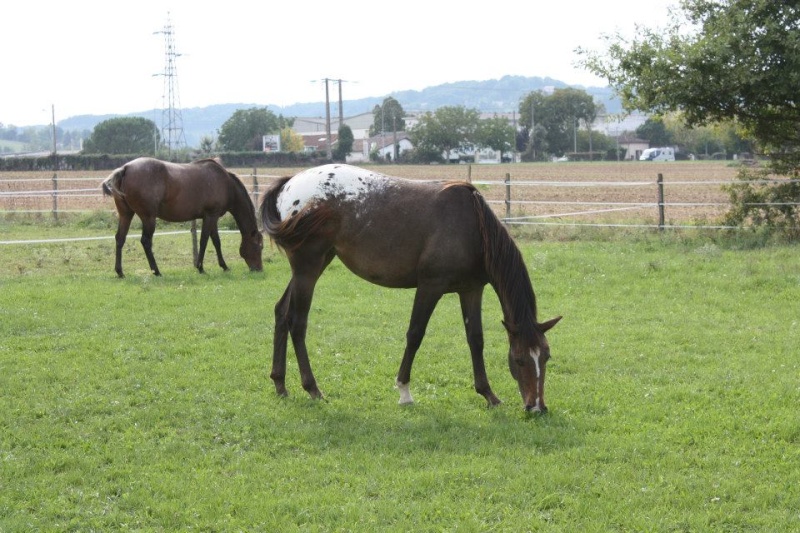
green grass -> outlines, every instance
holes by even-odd
[[[491,410],[472,389],[471,367],[455,296],[445,297],[434,316],[411,375],[415,406],[399,407],[392,385],[400,362],[413,292],[378,288],[356,278],[335,261],[319,282],[311,313],[308,339],[313,368],[327,401],[311,401],[302,390],[292,352],[287,376],[290,398],[277,398],[269,376],[274,305],[290,276],[284,257],[266,247],[264,273],[250,273],[237,255],[238,235],[225,233],[222,246],[232,270],[223,274],[208,257],[204,277],[193,271],[188,235],[155,237],[155,253],[164,277],[151,277],[136,232],[132,232],[123,259],[128,278],[118,280],[113,271],[113,240],[0,247],[0,531],[191,531],[797,531],[800,527],[800,264],[796,245],[740,249],[710,239],[646,236],[619,239],[519,240],[536,288],[542,320],[561,313],[565,318],[549,335],[554,359],[548,367],[547,397],[550,414],[527,417],[506,364],[507,346],[496,296],[487,289],[484,307],[488,375],[504,404]],[[113,235],[113,229],[46,227],[82,236]],[[14,225],[1,227],[0,241],[33,232]]]

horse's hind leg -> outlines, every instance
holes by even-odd
[[[409,326],[406,336],[406,346],[401,364],[397,376],[396,385],[400,392],[399,404],[409,404],[413,403],[409,385],[411,370],[415,356],[421,344],[426,331],[427,325],[434,310],[442,295],[441,291],[434,291],[418,288],[415,297]]]
[[[276,303],[274,311],[275,317],[275,324],[273,340],[273,358],[270,376],[275,385],[277,394],[281,396],[288,396],[288,392],[285,386],[287,344],[288,340],[289,318],[289,309],[292,287],[291,279],[278,303]]]
[[[161,275],[156,263],[152,250],[153,236],[155,231],[156,223],[155,217],[146,217],[141,219],[143,228],[142,233],[141,242],[151,270],[156,277]]]
[[[290,258],[293,274],[287,288],[275,307],[275,329],[273,341],[273,365],[270,376],[275,384],[277,394],[284,396],[288,394],[285,385],[287,339],[291,336],[299,368],[303,388],[315,399],[322,399],[323,396],[317,385],[310,363],[305,340],[307,329],[308,316],[315,286],[319,277],[335,255],[331,250],[322,256],[315,254],[306,254],[301,258],[295,255]]]
[[[115,237],[116,246],[115,253],[115,270],[118,276],[123,279],[124,275],[122,268],[122,252],[130,226],[132,220],[133,214],[126,206],[115,199],[117,206],[119,220],[118,221],[118,228]]]
[[[499,405],[501,402],[491,389],[486,372],[483,353],[484,345],[481,311],[483,288],[469,292],[459,293],[460,302],[465,329],[472,360],[475,390],[487,400],[489,406]]]

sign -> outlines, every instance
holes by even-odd
[[[276,134],[277,135],[263,135],[262,139],[264,152],[278,152],[281,150],[280,141],[280,135]]]

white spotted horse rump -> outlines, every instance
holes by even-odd
[[[393,183],[392,178],[380,173],[344,164],[329,164],[302,171],[293,177],[283,188],[277,198],[276,204],[281,220],[285,220],[295,215],[308,206],[312,206],[331,199],[359,202],[364,200],[372,193],[384,190]]]

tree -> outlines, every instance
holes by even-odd
[[[491,118],[480,120],[477,130],[477,144],[487,147],[500,152],[500,160],[503,161],[503,155],[507,154],[513,150],[515,143],[515,130],[506,118],[496,116]]]
[[[277,133],[279,129],[279,120],[277,116],[266,108],[252,108],[245,110],[238,110],[219,128],[218,143],[223,151],[261,151],[263,147],[263,135]]]
[[[546,130],[542,122],[542,114],[547,96],[541,90],[528,93],[521,101],[519,110],[520,122],[524,134],[517,137],[521,140],[527,140],[525,147],[519,146],[517,147],[523,151],[523,159],[527,161],[532,161],[543,158],[547,148],[545,137]]]
[[[477,130],[479,122],[479,112],[474,109],[468,109],[463,106],[445,106],[438,109],[433,113],[427,112],[421,117],[418,124],[412,128],[410,134],[414,145],[419,147],[420,152],[445,154],[445,159],[449,160],[451,152],[455,150],[465,151],[471,149],[477,142]]]
[[[620,96],[625,108],[662,113],[680,110],[688,126],[734,121],[756,140],[760,150],[773,157],[773,167],[776,171],[795,175],[800,173],[800,113],[796,90],[800,83],[800,12],[795,2],[777,2],[773,0],[684,0],[673,14],[668,28],[655,30],[640,27],[635,38],[628,40],[619,35],[606,36],[607,50],[598,53],[579,49],[584,58],[582,62],[590,71],[607,79]]]
[[[84,144],[83,153],[114,154],[126,154],[155,155],[156,146],[160,146],[160,136],[156,124],[151,120],[141,117],[120,117],[106,120],[96,125],[91,134]]]
[[[352,152],[354,141],[354,136],[351,128],[347,125],[343,124],[338,131],[338,140],[336,146],[333,151],[332,156],[334,160],[343,162],[346,160],[346,156]]]
[[[206,156],[210,156],[214,148],[214,139],[209,136],[203,136],[200,140],[200,152]]]
[[[302,152],[304,149],[304,142],[302,136],[297,133],[289,127],[287,126],[280,129],[281,151],[286,152]]]
[[[376,105],[373,109],[373,123],[370,127],[369,136],[376,136],[382,133],[389,132],[404,131],[406,126],[404,118],[405,112],[399,102],[395,99],[391,97],[386,97],[381,105]]]
[[[650,117],[641,125],[636,130],[636,135],[640,138],[649,141],[651,146],[669,146],[673,143],[672,134],[668,131],[663,119],[659,117]]]
[[[545,153],[561,155],[567,152],[576,151],[578,139],[577,132],[581,121],[588,127],[593,123],[597,115],[598,109],[591,96],[585,90],[570,88],[556,89],[550,96],[540,91],[531,92],[521,101],[519,111],[521,124],[528,129],[529,144],[524,155],[525,160],[542,159]],[[531,125],[535,129],[531,135]]]

